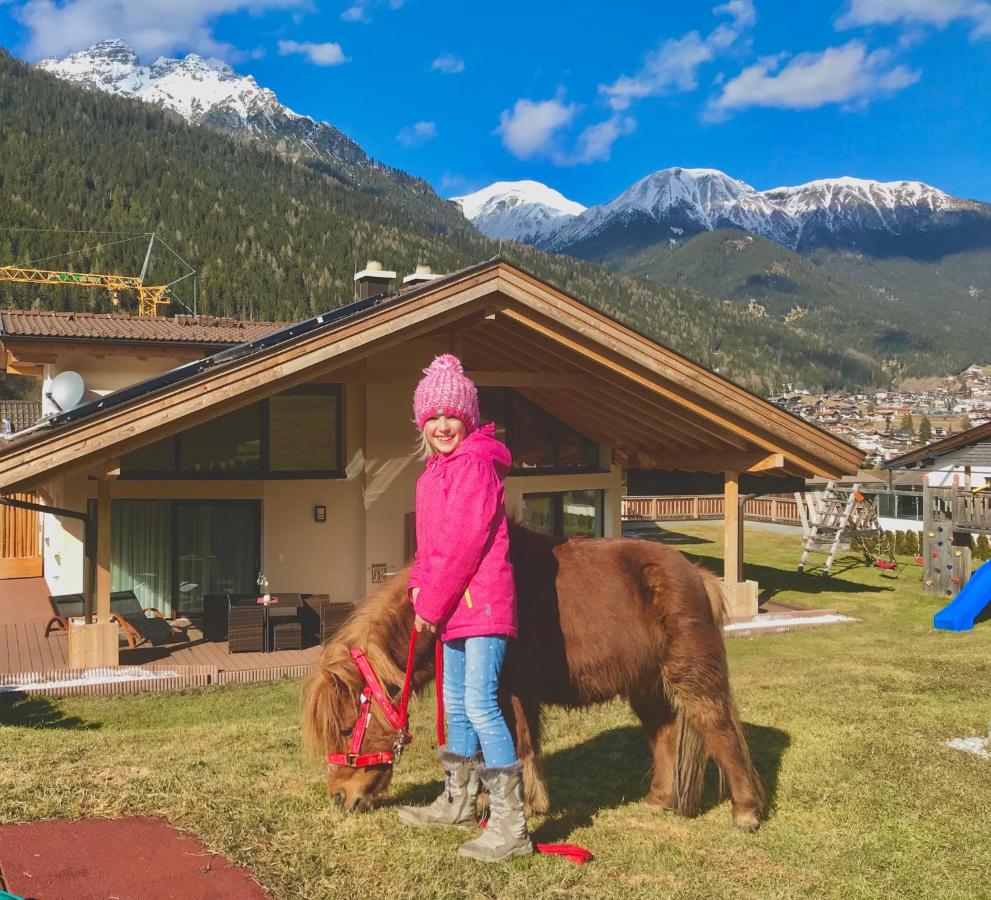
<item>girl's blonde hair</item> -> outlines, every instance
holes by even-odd
[[[416,459],[420,461],[425,461],[437,453],[426,438],[424,432],[421,431],[418,440],[414,446],[413,453]]]

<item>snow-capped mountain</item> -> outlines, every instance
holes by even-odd
[[[143,66],[134,50],[123,40],[107,40],[61,59],[46,59],[34,64],[39,69],[81,86],[152,103],[173,111],[192,124],[209,126],[237,135],[247,135],[283,155],[317,164],[320,170],[347,183],[365,183],[371,177],[386,179],[418,195],[433,197],[434,191],[423,181],[373,161],[362,148],[334,126],[299,114],[279,102],[274,92],[258,85],[252,75],[241,75],[224,62],[191,54],[182,59],[159,58],[149,66]]]
[[[652,173],[606,204],[583,210],[576,204],[564,208],[562,195],[536,182],[498,183],[458,200],[467,218],[489,237],[510,237],[554,251],[593,258],[607,257],[615,246],[628,250],[663,242],[674,245],[703,231],[734,227],[767,238],[793,250],[804,251],[820,246],[863,248],[949,229],[966,223],[974,216],[986,223],[989,206],[953,197],[929,185],[908,181],[886,183],[847,177],[814,181],[793,187],[778,187],[764,192],[714,169],[669,168]]]
[[[506,238],[526,243],[538,244],[561,226],[563,222],[584,212],[586,207],[565,197],[557,191],[535,181],[526,180],[513,182],[497,182],[471,194],[449,198],[459,205],[466,218],[488,237],[497,239]]]
[[[159,58],[150,66],[142,66],[136,53],[123,40],[108,40],[62,59],[49,58],[36,63],[36,67],[69,81],[88,87],[161,105],[175,111],[192,124],[205,124],[213,118],[221,118],[232,124],[236,122],[249,129],[259,116],[274,115],[292,120],[303,118],[280,103],[272,91],[259,87],[252,75],[240,76],[223,61],[191,54],[182,59]]]

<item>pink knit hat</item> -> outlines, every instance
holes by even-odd
[[[477,389],[475,385],[464,373],[462,363],[452,354],[445,354],[435,358],[428,368],[423,370],[424,374],[415,391],[413,403],[415,423],[420,431],[431,417],[443,414],[461,419],[469,433],[477,428],[480,423]]]

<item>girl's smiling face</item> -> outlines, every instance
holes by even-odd
[[[431,448],[436,452],[445,455],[453,451],[462,441],[466,435],[466,429],[464,423],[459,418],[443,415],[439,415],[428,420],[424,425],[423,434]]]

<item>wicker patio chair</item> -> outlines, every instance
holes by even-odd
[[[305,594],[301,595],[303,604],[300,610],[300,621],[302,625],[304,642],[318,643],[320,639],[321,610],[323,605],[330,602],[326,594]]]
[[[142,608],[134,592],[128,590],[112,592],[110,598],[112,618],[118,622],[131,650],[146,641],[157,646],[188,640],[187,630],[192,623],[188,619],[182,618],[169,619],[159,609],[152,607]]]
[[[228,639],[229,643],[228,653],[245,652],[264,652],[266,648],[265,633],[265,625],[266,621],[265,610],[259,606],[246,606],[230,605],[229,612]]]
[[[321,604],[320,610],[320,639],[322,645],[339,629],[355,610],[356,604],[348,602],[328,602]]]

